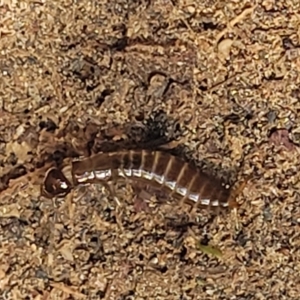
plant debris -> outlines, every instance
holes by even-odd
[[[220,249],[214,247],[209,245],[204,245],[199,243],[198,248],[200,250],[204,253],[211,255],[215,257],[222,257],[222,253]]]
[[[287,150],[291,151],[295,149],[295,146],[289,137],[289,133],[287,129],[276,129],[275,131],[274,129],[270,135],[270,141],[277,146],[279,146],[283,145]]]

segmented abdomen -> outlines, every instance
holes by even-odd
[[[87,183],[93,183],[110,180],[115,177],[126,177],[133,180],[140,180],[169,191],[171,197],[187,202],[194,205],[207,207],[209,206],[216,207],[220,206],[227,207],[230,195],[230,191],[224,187],[219,179],[205,174],[193,165],[176,156],[171,155],[165,152],[142,150],[138,151],[132,150],[130,151],[124,151],[98,154],[92,157],[79,161],[73,162],[72,168],[74,185]]]

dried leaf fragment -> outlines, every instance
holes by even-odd
[[[218,45],[218,50],[219,54],[223,56],[226,59],[228,59],[230,55],[230,51],[232,46],[234,42],[233,40],[229,39],[225,39],[221,41]]]
[[[62,246],[59,249],[60,252],[63,257],[67,260],[72,262],[73,260],[74,262],[74,258],[72,252],[74,247],[71,242],[66,240],[62,242]]]
[[[13,153],[17,156],[18,160],[19,163],[23,163],[26,161],[28,154],[32,149],[25,141],[20,144],[21,143],[15,142],[14,141],[12,142],[7,143],[6,148],[6,152],[9,153]]]
[[[278,146],[282,145],[290,151],[294,150],[295,148],[293,141],[291,141],[289,137],[289,133],[287,129],[285,129],[281,128],[283,129],[278,129],[272,130],[272,131],[269,137],[269,141],[275,145]]]
[[[0,217],[5,218],[9,218],[14,217],[19,218],[20,216],[20,212],[17,204],[15,203],[8,205],[4,205],[0,206]]]
[[[203,253],[211,255],[215,257],[221,258],[220,257],[223,255],[220,249],[217,248],[210,245],[204,245],[200,243],[198,243],[197,248],[203,252]]]

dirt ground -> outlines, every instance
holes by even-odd
[[[300,67],[299,48],[300,4],[296,1],[262,1],[258,6],[252,1],[175,1],[170,0],[144,1],[62,1],[0,0],[0,102],[2,108],[0,112],[0,226],[0,299],[124,299],[203,299],[208,300],[299,299],[300,288],[300,224],[298,159],[300,136],[299,74]],[[215,175],[227,179],[230,184],[242,182],[250,173],[254,175],[239,196],[240,208],[216,215],[210,211],[199,209],[194,215],[188,214],[188,207],[177,205],[175,200],[159,201],[156,194],[148,203],[137,197],[133,185],[127,182],[115,186],[122,205],[118,208],[107,189],[98,185],[79,187],[64,198],[45,198],[40,194],[45,173],[50,166],[101,151],[107,146],[141,144],[151,148],[162,136],[167,140],[177,138],[178,146],[174,151]]]

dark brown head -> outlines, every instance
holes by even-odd
[[[67,195],[71,190],[72,189],[72,185],[70,181],[65,176],[62,171],[56,168],[51,168],[46,174],[45,179],[41,187],[41,194],[46,197],[48,198],[59,197],[63,197]]]

